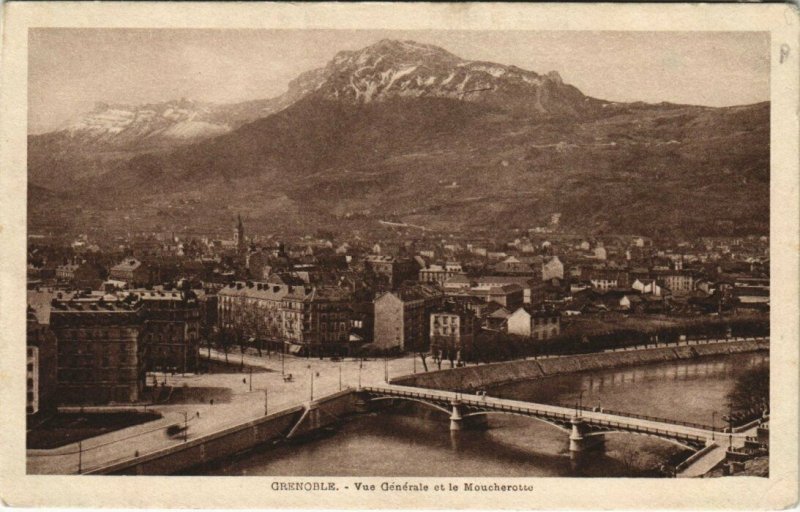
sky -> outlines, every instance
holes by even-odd
[[[184,98],[207,102],[226,103],[275,97],[286,90],[288,82],[304,71],[324,66],[338,51],[359,49],[386,38],[409,40],[437,45],[463,58],[511,65],[541,73],[557,70],[564,81],[577,87],[586,95],[613,101],[668,102],[713,106],[749,104],[769,99],[769,34],[764,32],[703,32],[429,31],[174,29],[93,29],[45,28],[29,30],[28,105],[29,133],[41,133],[58,129],[76,115],[91,110],[97,101],[115,104],[138,104]]]

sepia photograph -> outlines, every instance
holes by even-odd
[[[419,28],[29,26],[26,36],[24,183],[25,315],[25,378],[24,475],[101,476],[100,487],[110,476],[265,477],[261,490],[279,493],[377,493],[394,499],[437,491],[440,478],[466,499],[480,493],[535,497],[553,476],[563,483],[610,479],[768,482],[771,476],[770,416],[783,402],[771,403],[771,243],[774,237],[773,65],[796,57],[796,41],[777,52],[769,30],[587,30]]]

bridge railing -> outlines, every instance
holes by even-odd
[[[462,404],[483,407],[490,406],[491,410],[526,415],[535,415],[550,419],[558,420],[567,422],[572,420],[574,414],[560,412],[538,408],[533,405],[529,406],[521,406],[492,402],[488,403],[480,399],[464,398],[458,399]],[[697,435],[678,433],[668,428],[662,429],[627,423],[619,421],[598,419],[593,418],[588,420],[591,425],[627,431],[633,431],[646,434],[657,435],[692,442],[705,442],[706,437]],[[366,387],[364,391],[394,396],[436,401],[449,400],[449,397],[438,394],[431,394],[415,391],[393,389],[389,391],[385,389]],[[621,413],[604,409],[603,412],[620,416],[659,422],[667,424],[687,426],[709,430],[706,426],[689,422],[680,422],[667,419],[627,413]],[[582,407],[582,410],[591,411],[591,408]]]
[[[701,443],[706,443],[706,437],[692,434],[681,433],[670,429],[664,429],[656,428],[610,420],[592,419],[588,421],[591,425],[605,427],[622,431],[628,431],[665,437],[685,441]]]
[[[572,406],[572,408],[590,412],[597,412],[614,415],[657,422],[683,426],[717,432],[726,432],[728,428],[720,426],[715,426],[693,422],[683,421],[665,418],[614,410],[603,408],[596,409],[592,407],[582,406]],[[562,407],[571,407],[566,405],[562,405]]]

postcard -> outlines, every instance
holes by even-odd
[[[153,508],[449,509],[628,508],[777,509],[796,505],[798,480],[798,76],[798,9],[789,5],[189,3],[6,2],[3,21],[0,177],[2,188],[0,300],[2,407],[0,496],[10,506]]]

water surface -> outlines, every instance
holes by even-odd
[[[667,461],[678,462],[689,452],[659,439],[629,434],[607,435],[604,451],[587,453],[576,462],[569,455],[566,433],[534,419],[502,415],[490,415],[490,428],[485,431],[466,431],[451,433],[446,414],[419,405],[408,403],[389,411],[347,418],[335,434],[322,439],[263,448],[195,471],[211,475],[334,476],[433,476],[443,477],[470,476],[542,477],[547,476],[590,476],[599,477],[655,475],[658,466]],[[580,399],[584,405],[706,424],[722,424],[721,416],[726,410],[726,397],[738,374],[749,368],[768,364],[768,353],[747,353],[608,370],[586,372],[499,386],[488,391],[490,395],[554,404],[573,405]]]

